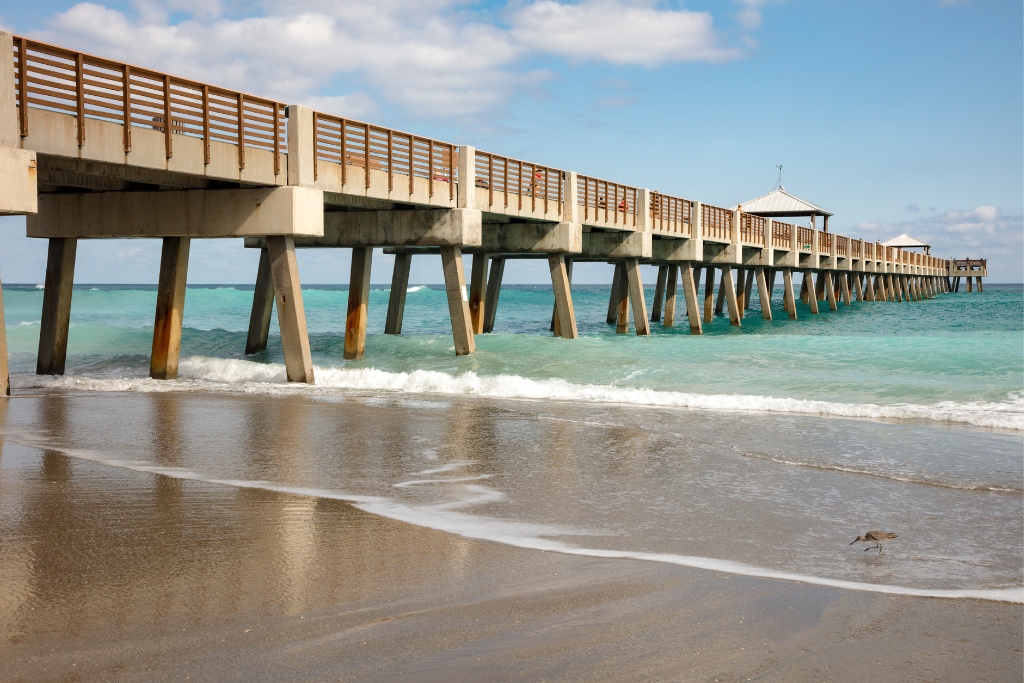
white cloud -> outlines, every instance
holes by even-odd
[[[905,232],[932,245],[932,254],[942,258],[957,257],[988,258],[992,280],[996,282],[1021,282],[1024,277],[1024,216],[1007,216],[997,207],[984,205],[971,210],[952,210],[910,221],[891,223],[859,223],[853,229],[867,239],[886,239]]]
[[[713,27],[713,19],[709,13],[684,10],[662,10],[649,5],[617,0],[586,0],[578,4],[567,4],[550,0],[539,0],[513,13],[511,19],[513,38],[528,49],[561,56],[576,61],[585,60],[651,67],[678,61],[700,61],[719,62],[737,58],[741,53],[734,48],[722,47]]]
[[[587,0],[574,4],[543,0],[516,6],[504,13],[508,25],[499,25],[461,0],[426,0],[419,2],[376,0],[265,2],[261,5],[243,7],[248,15],[232,15],[234,4],[203,0],[135,0],[133,15],[92,2],[82,2],[54,16],[46,29],[33,35],[47,41],[288,102],[315,102],[319,94],[347,86],[353,91],[343,96],[319,97],[335,112],[359,118],[377,111],[376,97],[422,116],[445,118],[476,118],[497,111],[519,91],[531,90],[552,77],[549,71],[523,65],[535,56],[651,67],[682,61],[720,62],[742,56],[740,49],[723,46],[709,13],[659,8],[642,0]]]
[[[761,8],[766,4],[768,0],[738,0],[741,8],[737,15],[737,20],[744,31],[751,31],[760,27],[763,19]]]

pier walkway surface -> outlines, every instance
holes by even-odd
[[[615,264],[607,322],[627,334],[631,309],[636,334],[649,335],[651,322],[674,326],[678,282],[682,282],[683,307],[691,334],[726,308],[731,324],[740,327],[756,285],[763,319],[772,320],[772,295],[781,272],[783,311],[794,320],[798,296],[817,314],[820,302],[833,310],[856,301],[914,301],[959,289],[961,277],[981,291],[986,261],[944,259],[838,235],[815,226],[804,227],[776,220],[777,213],[730,209],[381,127],[210,85],[0,32],[0,214],[27,214],[27,236],[49,240],[37,373],[64,373],[77,240],[104,238],[159,238],[163,240],[150,372],[158,380],[177,377],[190,240],[200,238],[245,238],[247,246],[261,250],[246,354],[265,349],[273,307],[277,308],[288,380],[314,382],[295,248],[349,248],[353,249],[344,356],[352,360],[364,354],[372,249],[382,246],[396,255],[385,333],[400,334],[411,259],[417,253],[440,253],[457,355],[474,352],[474,335],[491,331],[507,258],[546,258],[556,299],[550,329],[564,339],[578,336],[571,291],[572,262],[599,261]],[[648,316],[639,264],[659,266],[654,305]],[[10,393],[0,300],[0,373]],[[473,256],[468,290],[461,257],[465,252]],[[794,292],[793,271],[803,273],[802,292]],[[704,302],[697,300],[701,275],[706,281]]]

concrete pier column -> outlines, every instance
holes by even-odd
[[[825,301],[827,297],[825,291],[825,278],[824,276],[826,271],[818,271],[814,289],[815,296],[819,302]]]
[[[567,339],[578,339],[578,333],[571,293],[571,283],[569,266],[563,253],[552,253],[547,256],[554,293],[556,318],[554,328],[555,335]]]
[[[733,279],[732,269],[729,265],[721,269],[722,273],[722,281],[720,287],[720,291],[724,291],[725,293],[730,320],[730,324],[737,327],[741,326],[742,314],[739,304]]]
[[[694,269],[691,262],[687,262],[682,265],[681,272],[683,282],[684,294],[686,305],[686,312],[691,334],[702,335],[701,312],[699,306],[697,289],[699,282],[699,275],[695,278],[694,273]],[[708,268],[709,273],[714,269]]]
[[[902,302],[902,299],[900,295],[900,289],[898,279],[893,276],[893,274],[887,274],[887,285],[888,289],[891,294],[891,298],[893,302]]]
[[[888,302],[888,293],[886,287],[884,274],[881,274],[876,277],[876,284],[878,291],[878,295],[877,300],[884,302]]]
[[[458,356],[471,354],[475,352],[475,341],[471,321],[463,265],[461,248],[457,246],[442,246],[441,251],[442,263],[456,354]]]
[[[469,308],[471,317],[472,327],[474,334],[482,334],[484,329],[486,306],[486,281],[489,256],[483,253],[475,253],[472,258],[472,262],[469,295]]]
[[[808,294],[810,287],[809,288],[808,277],[803,277],[799,297],[802,302],[809,305]]]
[[[176,379],[178,372],[189,253],[190,249],[190,238],[168,237],[163,240],[157,297],[150,370],[150,378],[166,380]]]
[[[748,269],[747,272],[744,288],[744,302],[743,311],[750,310],[756,269]]]
[[[674,327],[674,319],[676,307],[677,288],[679,277],[679,266],[675,264],[667,266],[664,316],[662,324],[664,328],[670,328]],[[693,274],[692,263],[690,263],[690,277],[692,280]]]
[[[983,291],[982,277],[978,276],[980,277],[977,277],[977,281],[978,289],[979,293],[983,293],[984,289]]]
[[[973,279],[971,276],[967,276],[966,279],[967,289],[967,293],[973,293]]]
[[[616,334],[628,334],[629,310],[629,288],[626,273],[625,263],[621,263],[622,269],[620,278],[618,280],[618,285],[615,290],[615,316]]]
[[[710,323],[713,318],[714,288],[714,282],[715,268],[711,266],[705,267],[706,273],[704,304],[704,323]]]
[[[385,334],[400,336],[404,317],[404,310],[408,288],[411,265],[412,253],[400,253],[395,255],[393,274],[389,298],[389,302],[385,327]]]
[[[792,269],[786,267],[783,271],[783,299],[784,309],[791,320],[797,320],[797,312],[795,304],[795,297],[792,276]]]
[[[813,274],[810,269],[804,269],[804,280],[807,285],[807,294],[808,292],[807,303],[812,314],[819,314],[818,303],[818,299],[815,293]]]
[[[373,249],[369,247],[354,247],[352,252],[343,357],[347,360],[355,360],[363,358],[365,349],[366,331],[368,315],[368,303]]]
[[[495,258],[491,260],[491,266],[487,284],[487,292],[485,304],[485,314],[484,333],[491,333],[493,330],[497,307],[499,299],[505,262],[505,258]]]
[[[287,376],[288,381],[314,384],[314,375],[298,270],[294,246],[294,238],[290,236],[268,236],[266,240],[270,260],[274,291]]]
[[[859,302],[864,301],[864,293],[862,285],[862,281],[863,275],[860,273],[854,273],[852,274],[854,289],[855,287],[855,300]]]
[[[769,306],[773,296],[778,270],[775,268],[771,268],[766,271]]]
[[[821,273],[824,279],[824,287],[830,311],[837,311],[837,302],[831,274],[831,271],[826,270]]]
[[[621,289],[623,288],[624,276],[624,265],[620,262],[616,262],[614,268],[613,278],[610,295],[607,318],[606,319],[607,324],[612,325],[617,324],[618,309],[621,298]]]
[[[720,279],[717,300],[715,306],[715,315],[721,316],[723,313],[725,302],[725,298],[726,294],[724,286],[724,279],[725,269],[722,269],[722,274]],[[732,282],[732,277],[731,268],[729,269],[730,277],[730,282]],[[735,290],[733,290],[733,294],[735,295]]]
[[[639,262],[638,258],[628,258],[624,260],[626,278],[628,285],[628,290],[632,305],[635,331],[638,336],[648,336],[650,332],[647,314],[645,298],[642,283]]]
[[[668,265],[663,265],[658,267],[658,274],[655,291],[651,314],[650,322],[660,322],[662,315],[662,310],[665,293],[668,270]]]
[[[841,272],[839,275],[841,295],[844,306],[851,306],[851,297],[849,279],[851,274],[847,272]]]
[[[265,247],[260,250],[260,258],[254,292],[253,302],[245,351],[245,355],[251,355],[266,349],[274,302],[273,282],[270,270],[270,261],[268,251]]]
[[[743,317],[743,311],[746,310],[746,268],[736,268],[736,305],[739,306],[739,316]]]
[[[49,242],[37,362],[37,375],[64,375],[66,357],[74,272],[77,247],[77,238],[51,238]]]
[[[772,320],[770,291],[769,290],[763,267],[757,267],[755,271],[757,282],[761,310],[763,319],[770,321]]]

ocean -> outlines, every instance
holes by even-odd
[[[798,302],[799,320],[788,321],[777,298],[774,322],[762,321],[757,298],[739,330],[717,317],[700,337],[690,335],[681,309],[674,330],[654,323],[650,338],[616,334],[605,322],[609,287],[578,285],[572,289],[581,338],[555,339],[548,330],[553,300],[550,286],[504,286],[492,334],[477,336],[477,354],[456,359],[442,286],[410,286],[402,337],[382,335],[389,288],[372,288],[365,359],[342,360],[347,287],[310,285],[302,289],[317,380],[314,387],[286,384],[275,318],[267,351],[243,357],[252,286],[189,286],[186,297],[179,381],[155,382],[147,377],[156,292],[149,286],[75,285],[65,377],[34,375],[42,292],[36,285],[3,285],[13,392],[66,392],[82,427],[71,448],[37,415],[7,416],[8,442],[53,448],[78,461],[160,476],[342,500],[374,514],[479,539],[564,553],[667,563],[878,592],[1024,602],[1024,287],[986,284],[986,292],[949,294],[916,303],[858,303],[814,316]],[[116,432],[166,392],[186,396],[176,417],[190,427],[184,454],[167,463]],[[268,458],[251,457],[260,420],[237,396],[296,405],[307,439],[283,460],[279,443]],[[899,533],[880,555],[850,541],[875,528]],[[142,395],[135,401],[107,401],[113,396]]]

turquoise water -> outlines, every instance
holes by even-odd
[[[347,288],[327,286],[303,289],[314,362],[319,368],[374,369],[389,374],[431,371],[454,377],[492,378],[501,376],[611,388],[707,395],[728,395],[802,399],[842,404],[940,406],[976,413],[1007,412],[1005,421],[987,426],[1024,427],[1021,393],[1024,385],[1024,291],[1020,285],[989,285],[984,294],[948,294],[917,303],[858,303],[814,316],[798,302],[798,321],[788,321],[776,297],[773,322],[762,321],[756,298],[740,329],[732,328],[726,318],[716,317],[701,336],[690,336],[682,314],[673,330],[654,323],[650,339],[617,334],[605,322],[608,288],[590,285],[573,288],[581,338],[573,341],[552,338],[548,330],[553,297],[549,286],[505,286],[499,303],[494,334],[478,335],[475,356],[455,358],[444,290],[439,286],[410,286],[402,337],[382,335],[389,293],[387,286],[372,289],[365,359],[347,363],[342,357]],[[73,293],[67,374],[136,377],[147,373],[155,298],[154,287],[81,285]],[[251,286],[189,287],[185,307],[182,356],[242,360],[252,295]],[[18,376],[34,371],[42,293],[36,286],[3,286],[12,370]],[[257,363],[282,363],[276,318],[267,351],[249,358]],[[385,379],[382,388],[390,388],[394,379]],[[654,292],[647,288],[649,309]]]

